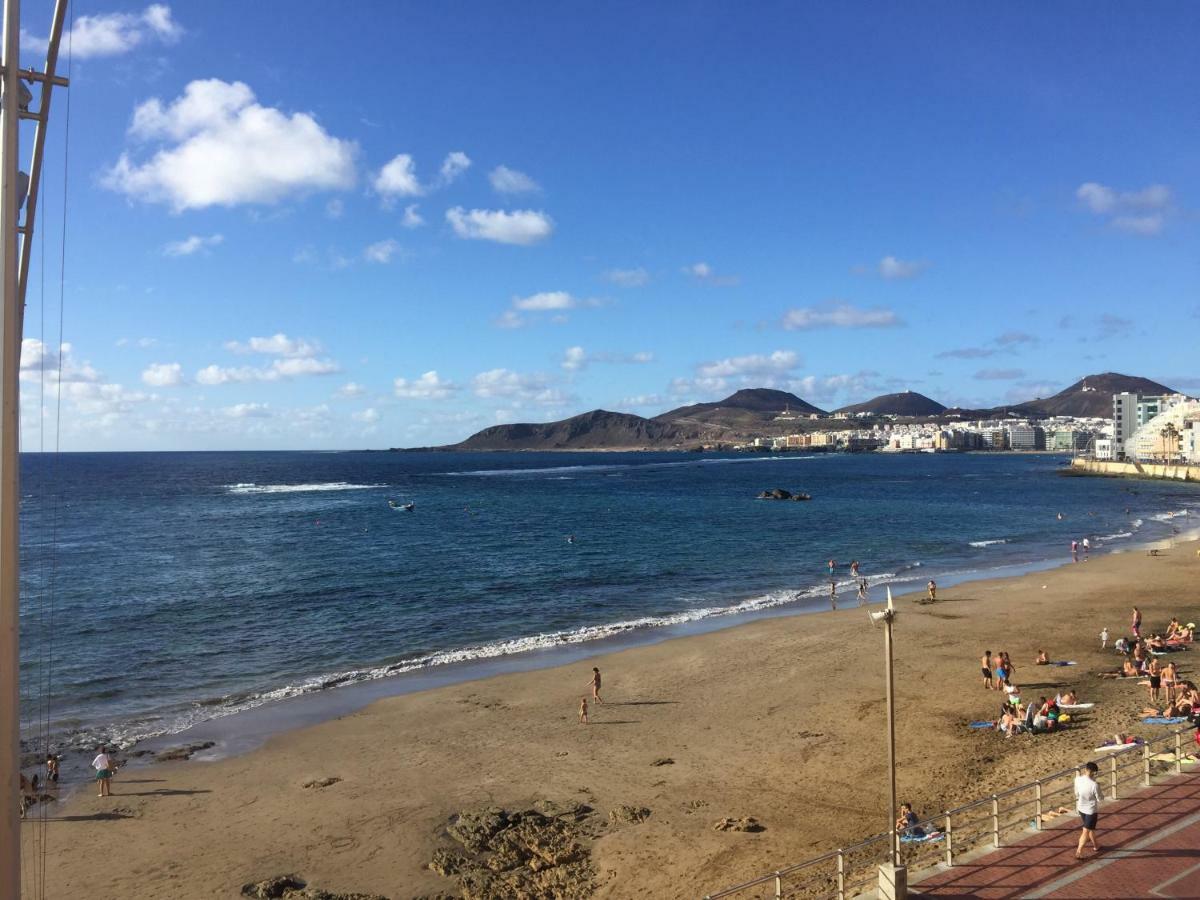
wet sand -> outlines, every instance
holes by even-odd
[[[377,893],[393,899],[459,895],[457,884],[426,867],[455,812],[492,805],[521,810],[539,799],[592,805],[606,823],[590,846],[597,898],[691,898],[882,831],[887,828],[882,635],[859,607],[828,613],[769,619],[602,656],[560,668],[514,673],[383,700],[351,715],[274,737],[253,753],[219,761],[163,763],[119,772],[108,800],[86,792],[51,813],[47,896],[55,898],[207,898],[236,896],[244,883],[296,872],[325,891]],[[1091,749],[1116,730],[1155,734],[1137,722],[1146,688],[1097,678],[1095,671],[1116,666],[1117,656],[1098,647],[1102,626],[1115,638],[1126,632],[1132,603],[1144,610],[1144,633],[1164,629],[1169,619],[1200,620],[1198,544],[1181,543],[1155,559],[1137,550],[1003,580],[970,582],[939,591],[938,603],[922,606],[902,597],[896,633],[899,789],[919,812],[941,810],[1089,758]],[[1000,697],[981,688],[978,658],[983,649],[1010,651],[1025,698],[1071,686],[1097,707],[1084,723],[1060,735],[1009,739],[965,727],[972,720],[995,717]],[[588,727],[576,723],[593,664],[603,671],[605,705],[593,706]],[[714,831],[714,821],[752,815],[766,828],[757,834]],[[608,811],[623,804],[650,808],[641,824],[607,824]],[[1043,647],[1053,659],[1077,659],[1075,667],[1032,667],[1034,654]],[[1199,650],[1177,655],[1185,676],[1194,679]],[[304,785],[328,777],[341,779],[323,788]]]

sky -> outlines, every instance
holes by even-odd
[[[495,423],[554,420],[598,407],[647,415],[751,387],[779,387],[827,409],[908,388],[950,405],[980,406],[1050,395],[1089,372],[1119,371],[1199,390],[1200,120],[1195,114],[1200,22],[1189,4],[733,3],[341,3],[306,0],[125,5],[78,0],[60,64],[72,86],[55,92],[22,351],[23,445],[26,450],[342,449],[447,444]],[[25,0],[21,64],[41,68],[52,2]],[[27,170],[32,125],[22,138]]]

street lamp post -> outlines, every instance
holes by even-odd
[[[904,900],[907,896],[907,874],[900,857],[900,835],[896,827],[897,800],[896,781],[894,682],[893,669],[893,626],[896,616],[891,590],[887,586],[887,609],[869,614],[874,621],[882,622],[884,626],[888,747],[889,809],[888,832],[889,836],[889,859],[879,870],[878,896],[884,900]]]

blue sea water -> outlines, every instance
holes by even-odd
[[[100,740],[122,745],[291,696],[442,665],[621,635],[707,618],[733,622],[735,613],[781,606],[798,612],[829,608],[826,560],[838,559],[841,600],[854,603],[848,562],[857,558],[880,600],[883,584],[979,576],[1006,565],[1067,558],[1069,541],[1088,536],[1100,551],[1166,537],[1200,515],[1200,494],[1193,485],[1060,477],[1061,457],[1017,454],[724,456],[670,453],[278,453],[31,454],[22,458],[22,700],[25,719],[47,728],[57,749],[84,748]],[[756,501],[758,491],[779,486],[812,493],[808,503]],[[412,513],[391,509],[387,500],[414,501]]]

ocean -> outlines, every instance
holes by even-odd
[[[984,576],[1006,567],[1069,559],[1069,541],[1089,537],[1099,553],[1170,537],[1200,516],[1200,493],[1193,485],[1058,476],[1064,458],[1047,455],[728,455],[665,453],[552,453],[230,452],[27,455],[22,458],[22,707],[29,734],[48,733],[55,751],[85,750],[100,741],[123,746],[283,699],[444,666],[629,635],[643,638],[690,621],[722,625],[762,609],[800,613],[829,608],[827,559],[837,559],[840,600],[855,603],[848,563],[857,558],[878,602],[885,583],[905,587]],[[758,492],[777,487],[809,492],[812,502],[758,501]],[[388,500],[414,503],[412,511],[393,509]]]

